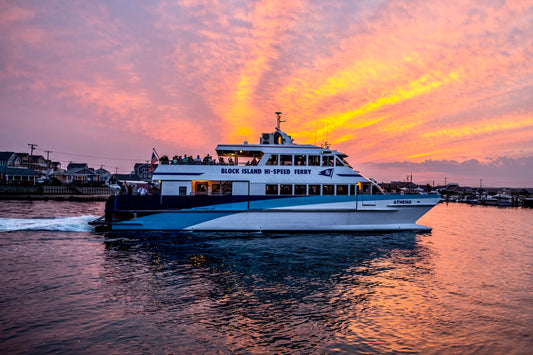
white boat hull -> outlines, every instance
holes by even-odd
[[[416,205],[391,205],[389,201],[381,201],[381,205],[357,208],[343,208],[346,203],[335,206],[321,206],[326,208],[318,208],[318,206],[305,206],[305,208],[282,208],[244,211],[203,209],[172,211],[155,211],[145,215],[133,213],[135,218],[125,221],[111,223],[111,229],[115,231],[140,230],[175,231],[173,230],[196,231],[308,231],[312,232],[329,231],[349,232],[366,231],[431,230],[431,228],[417,224],[417,220],[438,202],[438,197],[431,199],[427,199]]]

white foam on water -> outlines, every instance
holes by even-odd
[[[0,232],[19,231],[24,230],[47,231],[85,232],[89,232],[93,230],[88,224],[88,222],[97,218],[98,217],[87,215],[89,216],[65,217],[43,218],[31,218],[27,219],[19,218],[0,218]]]

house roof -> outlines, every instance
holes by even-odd
[[[101,175],[106,174],[110,174],[110,172],[105,169],[101,168],[100,168],[96,170],[96,173]]]
[[[10,167],[3,166],[1,167],[0,168],[0,172],[7,175],[14,176],[36,176],[35,170],[31,169],[24,168]]]
[[[12,152],[11,152],[4,151],[0,152],[0,161],[8,161],[11,157],[11,156],[16,153]]]
[[[69,163],[67,166],[67,170],[83,168],[88,168],[88,167],[87,163]]]
[[[111,179],[115,178],[116,180],[121,181],[145,181],[138,176],[139,175],[131,174],[113,174]]]
[[[67,170],[63,175],[94,175],[96,174],[94,170],[86,167],[81,167],[83,168],[72,168]]]

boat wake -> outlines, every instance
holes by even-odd
[[[89,232],[93,230],[88,224],[88,222],[95,219],[95,216],[87,215],[89,216],[65,217],[43,218],[0,218],[0,232],[19,231],[27,230],[28,231],[53,231],[76,232]]]

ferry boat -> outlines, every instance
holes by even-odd
[[[110,196],[105,208],[105,215],[90,223],[101,230],[122,231],[292,231],[320,232],[327,231],[343,232],[366,231],[431,230],[431,228],[417,224],[417,220],[439,202],[440,194],[387,194],[373,181],[352,168],[346,159],[347,155],[332,149],[311,145],[295,144],[292,138],[281,130],[281,113],[277,112],[277,125],[274,132],[261,134],[258,144],[221,144],[216,147],[218,163],[174,164],[160,164],[154,172],[152,181],[159,184],[159,193],[151,196],[122,195]]]

